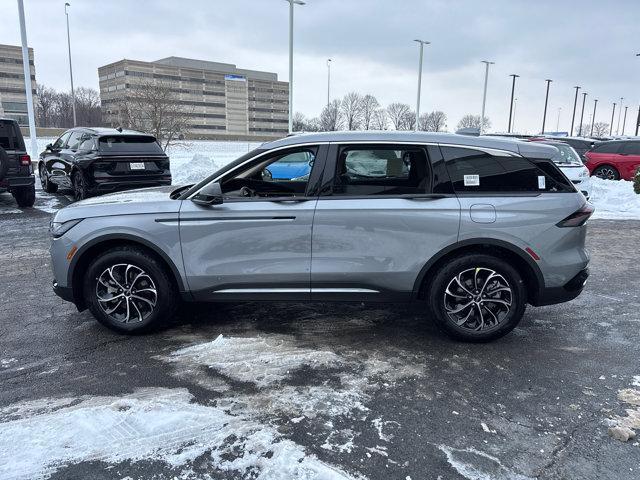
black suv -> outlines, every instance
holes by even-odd
[[[60,188],[73,189],[75,200],[80,200],[96,194],[137,188],[167,185],[171,185],[170,161],[155,137],[137,131],[108,128],[74,128],[67,131],[52,144],[47,145],[46,150],[40,154],[38,168],[43,190],[49,193],[55,192]]]
[[[30,157],[26,152],[24,140],[20,130],[19,126],[15,120],[0,118],[0,192],[9,191],[14,197],[19,207],[32,207],[35,201],[35,181]]]

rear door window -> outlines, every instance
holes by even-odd
[[[640,155],[640,142],[625,142],[623,145],[620,153],[628,155]]]
[[[619,152],[620,144],[618,143],[611,142],[609,143],[603,143],[596,146],[592,149],[592,152],[600,154],[615,154]]]

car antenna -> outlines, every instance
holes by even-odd
[[[119,132],[122,133],[123,130],[121,126],[119,126],[115,129]]]

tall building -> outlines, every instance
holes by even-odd
[[[280,82],[275,73],[241,69],[229,64],[176,57],[170,57],[156,61],[148,62],[124,59],[101,67],[98,70],[103,120],[106,125],[117,126],[124,124],[119,107],[131,92],[141,88],[153,81],[161,81],[169,87],[188,113],[189,133],[193,138],[250,139],[285,136],[288,131],[288,82]]]
[[[22,57],[22,50],[20,46],[4,45],[0,44],[0,117],[7,117],[17,120],[20,125],[28,125],[27,104],[25,88],[24,73]],[[31,86],[34,96],[35,103],[36,83],[35,77],[34,54],[33,49],[29,48],[29,59],[31,82]]]

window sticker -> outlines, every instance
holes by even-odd
[[[480,179],[479,175],[464,175],[464,186],[479,186],[480,184]]]
[[[544,190],[546,187],[546,178],[543,174],[542,176],[538,176],[538,188]]]

